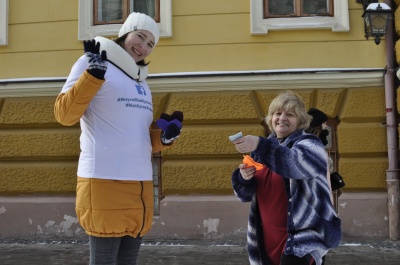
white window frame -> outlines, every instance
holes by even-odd
[[[117,36],[120,28],[123,25],[119,24],[97,25],[95,27],[93,24],[93,1],[89,0],[79,0],[78,28],[78,40],[85,40],[94,38],[96,36]],[[158,23],[160,31],[160,37],[172,37],[172,0],[160,0],[160,23]]]
[[[346,0],[334,0],[334,17],[307,17],[285,18],[273,18],[263,19],[263,0],[251,0],[250,5],[250,20],[251,33],[252,35],[267,34],[269,30],[285,30],[308,29],[332,29],[333,32],[346,32],[350,30],[349,20],[348,1]]]
[[[0,45],[3,46],[7,46],[8,44],[8,0],[0,0]]]

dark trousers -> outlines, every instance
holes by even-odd
[[[141,244],[141,237],[134,238],[130,236],[118,237],[99,237],[89,236],[90,254],[90,265],[135,265],[137,260],[138,254]]]

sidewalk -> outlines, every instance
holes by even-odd
[[[244,243],[242,244],[223,243],[223,244],[200,241],[154,242],[148,242],[144,241],[139,256],[138,265],[153,265],[157,264],[174,265],[192,265],[196,264],[211,265],[244,265],[249,264]],[[80,242],[72,241],[68,242],[56,241],[41,242],[5,241],[0,241],[0,265],[13,265],[17,264],[22,265],[28,264],[53,265],[87,265],[89,260],[88,242]],[[396,265],[400,264],[400,241],[361,239],[345,239],[339,247],[329,252],[326,258],[326,265]]]

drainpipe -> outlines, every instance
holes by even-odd
[[[387,135],[388,154],[389,166],[386,172],[386,176],[388,196],[389,229],[390,240],[399,240],[399,174],[398,163],[397,122],[396,92],[395,85],[395,81],[396,75],[395,71],[394,36],[394,18],[389,23],[385,37],[386,43],[386,51],[387,69],[385,75],[385,91],[386,113]],[[384,2],[394,11],[393,0],[385,0]]]

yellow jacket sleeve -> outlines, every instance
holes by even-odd
[[[54,113],[56,120],[60,123],[64,125],[69,126],[73,125],[78,122],[86,110],[91,101],[105,81],[94,77],[85,71],[76,82],[73,86],[67,93],[58,95],[55,104],[54,109]]]

